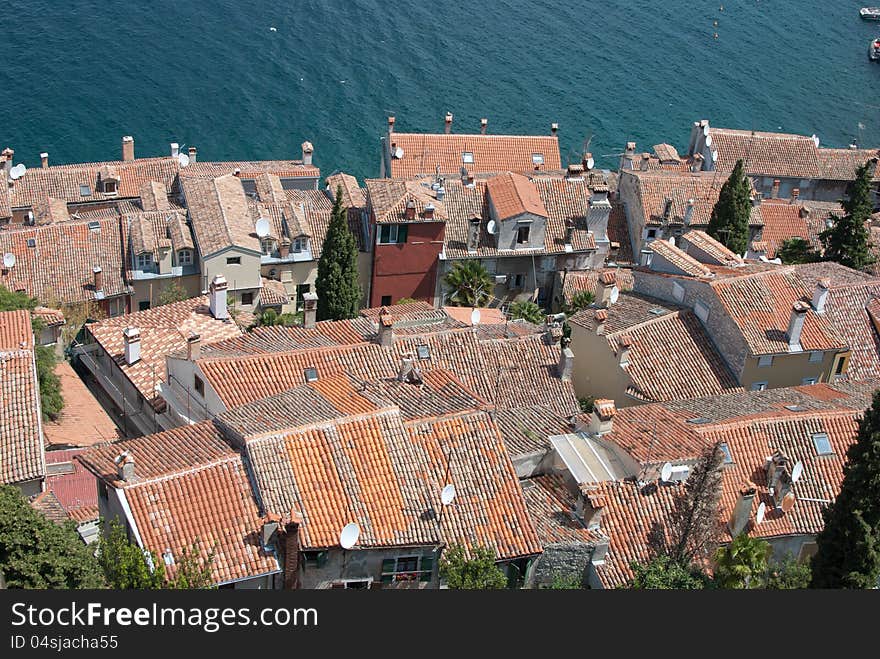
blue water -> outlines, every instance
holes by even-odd
[[[484,115],[493,133],[547,133],[551,122],[559,122],[563,160],[579,152],[586,138],[600,165],[611,166],[626,141],[635,140],[641,149],[664,140],[684,149],[692,121],[706,117],[719,126],[816,133],[824,146],[844,146],[857,137],[864,146],[880,146],[880,63],[867,61],[867,44],[880,27],[858,19],[859,0],[726,0],[687,0],[447,1],[311,0],[155,0],[134,4],[104,0],[7,0],[3,11],[0,77],[0,143],[15,147],[17,160],[37,165],[40,151],[49,151],[52,163],[118,158],[121,135],[134,134],[138,155],[165,154],[171,141],[198,146],[201,159],[298,157],[304,138],[315,143],[315,160],[325,174],[342,169],[360,176],[378,176],[378,146],[388,113],[396,114],[398,131],[442,131],[444,113],[454,112],[454,130],[476,131]]]

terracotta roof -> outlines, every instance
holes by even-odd
[[[85,449],[46,451],[46,462],[47,466],[46,487],[53,493],[66,513],[78,523],[96,520],[99,515],[96,478],[82,463],[73,458]]]
[[[185,213],[174,211],[152,211],[133,214],[123,215],[123,227],[127,227],[129,238],[130,254],[135,255],[145,253],[158,254],[160,247],[169,247],[176,251],[183,249],[195,249],[189,227],[186,223]],[[131,255],[128,262],[132,262]]]
[[[332,216],[332,209],[333,203],[323,191],[311,190],[286,190],[287,197],[293,204],[295,209],[301,208],[305,216],[306,224],[304,228],[309,234],[311,238],[311,250],[314,260],[319,259],[322,252],[323,245]],[[349,228],[356,240],[360,251],[365,251],[364,237],[361,227],[361,210],[357,208],[349,208],[347,216]]]
[[[880,181],[880,167],[877,163],[877,159],[880,159],[880,149],[842,149],[820,148],[818,152],[819,178],[827,180],[851,181],[855,179],[855,170],[869,161],[874,160],[874,167],[869,169],[873,181]]]
[[[44,323],[46,327],[54,327],[66,324],[66,320],[61,310],[48,308],[41,306],[37,306],[31,312],[34,317],[38,318]]]
[[[42,477],[45,473],[39,391],[33,350],[32,346],[28,349],[0,350],[0,483],[13,483]]]
[[[199,334],[202,345],[238,336],[242,332],[232,320],[217,320],[211,315],[206,295],[182,301],[108,319],[85,325],[88,331],[117,364],[119,368],[146,399],[151,402],[155,397],[155,385],[166,379],[166,356],[181,350],[186,350],[187,338],[192,334]],[[140,332],[140,360],[130,366],[125,362],[123,332],[126,327],[137,327]]]
[[[877,301],[880,296],[880,281],[876,280],[868,283],[831,286],[826,303],[826,315],[832,324],[835,331],[852,350],[846,375],[849,379],[858,380],[880,377],[880,331],[873,321],[872,314],[876,315]]]
[[[115,440],[120,436],[115,424],[89,390],[83,381],[66,360],[59,360],[55,368],[55,374],[59,377],[64,406],[57,421],[48,420],[43,423],[43,432],[47,445],[65,445],[88,446],[96,443]]]
[[[424,312],[435,312],[434,307],[429,302],[422,300],[416,300],[416,301],[393,305],[385,307],[373,307],[360,310],[359,315],[376,323],[381,315],[385,315],[389,316],[393,323],[403,321],[409,320],[412,314],[420,314]]]
[[[50,520],[58,524],[63,524],[70,519],[68,514],[54,493],[49,489],[31,498],[30,503],[31,507],[38,511]]]
[[[712,139],[712,149],[718,152],[718,159],[714,166],[721,172],[731,172],[739,159],[743,160],[746,173],[752,174],[793,178],[820,178],[819,150],[812,138],[801,135],[715,128],[709,128]]]
[[[570,303],[574,294],[578,292],[585,291],[595,294],[599,276],[604,270],[586,270],[582,271],[570,271],[566,274],[564,282],[563,291],[564,298],[566,303]],[[632,291],[634,280],[631,270],[619,268],[615,270],[616,276],[616,284],[621,292],[625,292]]]
[[[25,350],[34,350],[34,336],[31,324],[31,313],[27,310],[15,310],[13,311],[0,311],[0,350],[10,351]]]
[[[281,306],[289,303],[290,299],[287,294],[283,284],[277,280],[262,277],[261,279],[263,286],[260,293],[260,307],[275,306]]]
[[[499,220],[504,221],[528,213],[547,219],[548,215],[540,196],[528,178],[522,175],[508,172],[489,179],[486,184],[487,192]]]
[[[164,185],[155,181],[150,181],[140,187],[139,194],[141,205],[144,211],[162,211],[171,210],[171,206],[168,199],[168,191]]]
[[[676,148],[670,144],[662,143],[653,146],[653,150],[659,160],[663,163],[673,163],[678,164],[682,160]]]
[[[571,433],[571,428],[563,417],[548,407],[540,405],[536,406],[499,409],[495,414],[495,421],[505,442],[509,454],[513,456],[550,451],[551,447],[549,440],[549,436]]]
[[[337,188],[341,185],[343,190],[342,205],[347,208],[364,208],[366,205],[366,190],[359,187],[357,180],[354,176],[343,173],[337,173],[326,178],[326,188],[327,194],[331,199],[335,199]]]
[[[485,401],[469,390],[451,373],[444,369],[439,368],[434,370],[420,371],[415,383],[401,381],[396,378],[388,378],[365,383],[365,389],[378,399],[397,406],[406,422],[432,417],[439,417],[482,409],[487,406]]]
[[[497,308],[483,307],[479,309],[480,316],[478,324],[504,324],[507,320],[506,316]],[[460,307],[444,306],[443,311],[452,318],[468,326],[472,325],[471,318],[474,308],[470,307]]]
[[[90,222],[82,221],[61,223],[42,227],[25,227],[20,229],[0,231],[0,252],[11,252],[17,256],[14,268],[0,270],[0,282],[11,290],[25,290],[27,294],[42,300],[56,299],[64,303],[76,303],[95,299],[93,266],[101,266],[103,273],[103,293],[106,298],[127,294],[123,271],[123,248],[119,218],[109,218]],[[33,241],[33,247],[27,246]]]
[[[391,176],[406,178],[421,175],[433,175],[439,165],[442,174],[458,175],[462,166],[475,173],[485,173],[509,171],[520,172],[531,172],[538,168],[545,170],[558,170],[562,168],[557,136],[522,136],[455,134],[418,134],[393,132],[390,136],[391,151],[398,147],[403,149],[403,158],[391,158]],[[537,165],[533,160],[533,154],[541,154],[544,164]],[[473,162],[464,162],[463,153],[473,153]]]
[[[655,254],[660,256],[673,266],[680,270],[685,274],[695,277],[702,278],[709,278],[713,276],[711,270],[679,248],[671,244],[664,240],[654,240],[647,245]],[[652,264],[652,269],[656,268],[656,264]]]
[[[601,534],[588,530],[581,519],[574,515],[575,499],[566,486],[561,475],[547,474],[523,480],[521,484],[527,508],[543,548],[552,545],[592,544],[603,539]]]
[[[445,201],[438,200],[436,191],[432,190],[429,182],[409,181],[389,179],[369,179],[365,181],[369,207],[377,224],[393,223],[436,222],[445,221],[448,217]],[[414,218],[409,220],[406,216],[406,208],[411,202],[414,206]],[[433,214],[426,212],[430,205],[434,207]]]
[[[767,199],[762,202],[762,214],[764,225],[760,235],[760,241],[765,242],[767,258],[775,258],[777,252],[785,240],[798,236],[808,241],[814,249],[821,250],[822,246],[817,234],[825,229],[825,220],[832,214],[842,215],[843,211],[839,204],[809,201],[802,204],[793,204],[788,200],[778,199]]]
[[[261,251],[258,238],[255,232],[254,221],[240,178],[230,175],[214,178],[188,177],[182,179],[182,185],[194,234],[202,257],[208,257],[230,246],[234,246],[257,252]]]
[[[617,263],[626,264],[634,262],[632,250],[632,244],[624,205],[617,198],[611,202],[612,206],[611,212],[608,219],[607,232],[609,240],[618,245],[618,252],[614,259]]]
[[[34,217],[34,224],[41,225],[56,223],[70,220],[67,204],[66,200],[50,197],[35,199],[32,205]]]
[[[681,239],[684,243],[682,249],[688,253],[691,245],[702,252],[708,257],[717,261],[719,265],[727,265],[733,267],[742,264],[743,259],[718,241],[702,231],[696,230],[691,230],[684,234]]]
[[[243,179],[256,179],[260,174],[271,173],[283,179],[304,177],[313,178],[320,178],[320,171],[318,167],[304,165],[301,160],[272,160],[250,161],[205,161],[199,160],[194,163],[190,163],[187,167],[180,170],[180,179],[199,177],[213,178],[233,174],[236,170],[240,170],[238,176]]]

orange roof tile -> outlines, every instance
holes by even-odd
[[[486,182],[487,193],[499,220],[504,221],[527,213],[546,218],[548,214],[539,194],[528,178],[522,175],[509,172],[491,178]]]
[[[712,147],[719,155],[714,167],[721,172],[731,172],[738,160],[743,160],[746,174],[798,178],[818,178],[820,174],[819,159],[819,149],[811,137],[791,134],[737,130],[722,128],[710,128],[710,135],[713,141]]]
[[[45,473],[39,388],[32,344],[28,349],[0,350],[0,483],[14,483],[42,477]],[[30,316],[24,311],[25,318]]]
[[[59,417],[56,421],[49,420],[44,423],[43,430],[47,445],[64,445],[87,446],[102,442],[112,441],[119,438],[120,434],[115,424],[67,361],[60,359],[55,368],[55,374],[59,377],[64,405]]]

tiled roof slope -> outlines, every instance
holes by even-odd
[[[536,166],[533,160],[533,154],[541,154],[543,158],[542,170],[557,170],[562,168],[557,136],[526,136],[451,134],[417,134],[396,132],[389,135],[392,149],[399,147],[403,149],[403,159],[391,158],[391,176],[406,178],[422,175],[433,175],[439,166],[441,174],[458,175],[463,165],[475,173],[485,173],[509,171],[528,172],[535,170]],[[473,162],[464,164],[463,153],[473,153]]]
[[[177,211],[147,211],[137,214],[130,214],[122,216],[123,228],[127,227],[132,255],[143,253],[157,254],[160,247],[170,247],[176,251],[183,249],[194,249],[194,244],[189,227],[186,223],[185,213]]]
[[[713,141],[712,148],[718,152],[718,159],[714,166],[721,172],[731,172],[739,159],[743,160],[746,173],[752,174],[793,178],[818,178],[820,174],[819,159],[819,149],[811,137],[792,134],[761,132],[720,128],[710,128],[710,135]]]
[[[873,161],[873,167],[868,167],[873,181],[880,181],[880,165],[878,161],[880,157],[880,149],[842,149],[820,148],[818,152],[818,162],[820,174],[820,178],[827,180],[838,180],[847,181],[854,180],[856,169],[869,161]]]
[[[155,397],[155,385],[166,378],[166,356],[186,349],[188,337],[192,334],[199,334],[202,345],[238,336],[242,333],[234,322],[215,319],[211,314],[206,295],[92,323],[85,326],[106,352],[114,359],[121,370],[148,401]],[[140,360],[132,365],[125,364],[123,330],[127,327],[137,327],[140,332]]]
[[[548,215],[543,203],[535,188],[531,185],[529,179],[520,174],[509,172],[489,178],[487,182],[487,192],[494,208],[500,220],[505,220],[528,213],[546,218]]]
[[[342,202],[343,206],[350,209],[355,208],[362,208],[366,206],[366,190],[359,187],[357,180],[354,176],[343,173],[337,173],[326,178],[326,189],[329,197],[334,200],[338,187],[342,186],[343,193]]]
[[[256,179],[260,174],[271,173],[283,179],[307,177],[316,178],[320,176],[320,169],[311,165],[304,165],[301,160],[272,160],[250,161],[203,161],[199,160],[180,170],[180,179],[199,177],[210,178],[234,174],[237,169],[241,179]]]
[[[60,359],[53,370],[61,382],[61,394],[64,401],[64,406],[56,420],[47,420],[43,426],[44,437],[47,446],[60,445],[88,446],[100,442],[112,441],[120,436],[116,425],[88,388],[81,377],[75,372],[68,361]]]
[[[34,336],[31,324],[31,313],[27,310],[14,310],[12,311],[0,311],[0,350],[10,351],[21,350],[32,350],[34,346]]]
[[[736,266],[742,263],[742,258],[733,252],[724,245],[704,232],[699,230],[690,230],[681,237],[688,245],[697,248],[703,252],[709,257],[716,260],[722,265]]]
[[[588,530],[582,521],[573,513],[575,502],[561,476],[556,474],[546,474],[521,481],[526,505],[542,546],[555,545],[567,545],[579,543],[593,543],[603,538],[601,534]]]
[[[538,452],[546,452],[552,450],[548,437],[555,435],[571,433],[571,428],[562,416],[556,413],[547,406],[535,405],[536,406],[499,409],[495,414],[495,421],[504,439],[509,455],[523,455]]]
[[[631,239],[624,204],[616,199],[611,202],[612,206],[608,221],[607,232],[609,240],[618,244],[618,251],[615,259],[617,263],[624,264],[629,264],[634,262]]]
[[[691,256],[677,247],[663,240],[654,240],[647,245],[655,254],[660,256],[687,275],[700,278],[707,278],[712,276],[711,270]]]
[[[766,258],[774,258],[785,240],[796,237],[806,239],[814,249],[821,250],[821,243],[817,235],[825,229],[825,221],[833,214],[842,215],[843,211],[839,204],[833,203],[811,201],[795,204],[785,199],[765,199],[761,204],[764,223],[759,240],[766,243]]]
[[[0,483],[13,483],[42,477],[45,473],[39,390],[33,349],[0,350]]]
[[[445,202],[438,199],[436,191],[432,190],[431,185],[428,181],[415,181],[388,179],[369,179],[365,181],[369,206],[377,224],[393,223],[438,222],[446,220],[448,216]],[[411,201],[414,205],[415,213],[413,220],[406,217],[406,208]],[[434,207],[433,215],[429,216],[425,209],[430,205]]]
[[[193,229],[202,257],[207,257],[227,247],[234,246],[260,252],[259,240],[256,234],[249,204],[239,177],[226,175],[215,178],[187,177],[182,179],[182,185]]]
[[[99,514],[96,477],[79,461],[74,459],[75,455],[82,453],[83,449],[70,449],[66,450],[46,451],[47,471],[46,486],[55,496],[63,508],[71,518],[80,523],[96,520]]]
[[[599,276],[606,270],[598,269],[593,270],[575,271],[570,271],[566,273],[564,282],[563,291],[565,302],[570,303],[574,294],[578,292],[585,291],[595,294]],[[619,268],[614,271],[616,276],[616,284],[621,292],[627,292],[632,291],[634,283],[633,273],[630,269]]]
[[[103,291],[106,298],[127,293],[123,272],[123,247],[119,218],[98,219],[96,230],[89,227],[90,222],[82,221],[60,223],[41,227],[26,227],[21,229],[0,231],[0,252],[16,254],[16,262],[14,268],[0,270],[0,283],[12,290],[22,289],[29,295],[44,301],[53,297],[64,303],[76,303],[95,299],[93,267],[100,266],[103,272]],[[30,240],[34,241],[34,247],[27,246]]]

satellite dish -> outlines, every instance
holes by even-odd
[[[586,162],[586,166],[587,170],[591,170],[595,167],[595,162],[593,158],[591,157],[589,158],[588,158]]]
[[[359,538],[360,528],[357,523],[352,522],[346,525],[342,530],[340,534],[340,544],[343,549],[350,549],[355,546]]]
[[[190,160],[189,156],[187,154],[183,153],[179,153],[178,158],[179,163],[181,167],[185,167],[189,164]]]
[[[620,292],[617,286],[615,285],[612,289],[610,295],[610,301],[612,304],[616,303],[619,297]]]
[[[403,148],[398,146],[395,150],[394,153],[394,157],[397,159],[402,159],[404,155],[404,151]]]
[[[670,238],[669,236],[668,242],[670,245],[675,246],[675,238],[676,237],[672,236]]]
[[[811,137],[814,143],[817,148],[819,147],[819,139],[814,133]]]
[[[707,137],[709,136],[710,129],[708,124],[706,124],[703,128],[703,135]]]
[[[261,238],[268,236],[270,231],[270,225],[269,221],[265,218],[260,217],[257,221],[255,227],[257,235]]]
[[[4,254],[3,259],[3,263],[4,267],[8,269],[13,267],[16,263],[16,259],[15,254],[9,252]]]
[[[799,460],[794,466],[792,470],[791,477],[792,483],[796,483],[801,477],[803,473],[804,467],[803,463]]]
[[[705,141],[706,146],[711,146],[712,144],[712,140],[711,135],[706,134]]]
[[[788,492],[783,498],[780,507],[784,513],[788,513],[792,509],[795,503],[796,498],[793,492]]]
[[[766,510],[766,505],[763,501],[759,505],[756,515],[756,524],[761,524],[765,518]]]
[[[478,308],[474,308],[472,312],[470,317],[472,326],[479,324],[481,316],[480,312]]]
[[[717,162],[718,158],[718,154],[717,150],[713,150],[712,153],[713,162]]]
[[[23,176],[26,172],[26,166],[21,163],[11,168],[10,173],[10,177],[15,180]]]
[[[447,506],[452,503],[456,495],[455,488],[454,484],[448,484],[442,489],[441,494],[441,501],[442,505]]]
[[[490,220],[487,224],[487,231],[490,235],[494,235],[496,231],[496,224],[494,220]]]
[[[668,482],[672,475],[672,466],[670,462],[665,462],[661,469],[661,478],[664,482]]]

